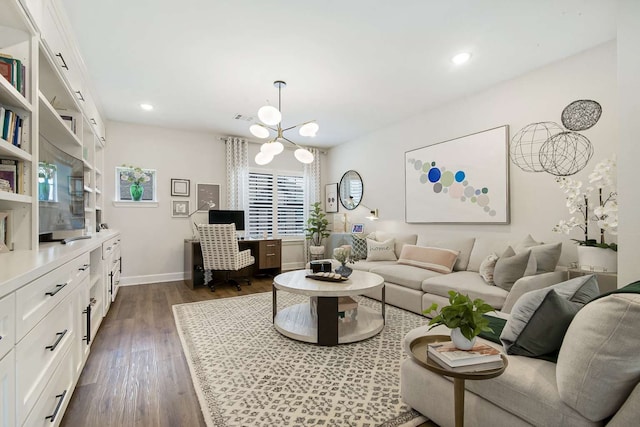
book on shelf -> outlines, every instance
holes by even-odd
[[[26,68],[21,60],[14,58],[10,55],[0,53],[0,74],[25,97],[25,80]]]
[[[483,343],[476,343],[471,350],[463,350],[457,349],[451,341],[435,343],[428,345],[428,354],[443,362],[449,367],[457,367],[497,361],[501,361],[501,352],[495,348]]]
[[[0,177],[9,183],[10,190],[2,190],[22,194],[24,193],[24,162],[17,160],[0,158]]]
[[[25,97],[25,80],[26,68],[21,60],[14,58],[10,55],[0,53],[0,74]]]
[[[22,117],[12,110],[9,109],[0,105],[0,137],[9,143],[20,148],[22,143],[22,137],[23,121]]]

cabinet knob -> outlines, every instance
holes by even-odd
[[[79,100],[84,102],[85,100],[81,92],[82,91],[75,91],[75,92],[78,96],[78,98]]]

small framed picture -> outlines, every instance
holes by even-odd
[[[354,234],[362,234],[364,231],[364,224],[360,223],[354,223],[353,225],[352,223],[352,228],[351,233]]]
[[[171,179],[171,196],[179,196],[190,197],[190,179]]]
[[[189,214],[189,200],[171,200],[172,213],[172,217],[181,218],[188,218]]]
[[[325,186],[325,211],[328,213],[338,213],[338,183],[332,183]]]

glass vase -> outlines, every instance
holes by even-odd
[[[133,201],[140,201],[142,198],[144,191],[144,190],[143,186],[137,183],[132,183],[130,187],[130,193]]]
[[[340,267],[336,268],[335,272],[339,274],[344,277],[348,277],[353,271],[350,267],[347,266],[343,263]]]

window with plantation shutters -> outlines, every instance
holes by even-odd
[[[292,236],[304,236],[303,208],[304,200],[304,180],[302,176],[291,173],[282,173],[275,171],[260,170],[260,172],[254,171],[249,172],[249,212],[247,229],[250,236],[262,236],[265,232],[270,235],[279,237]]]

